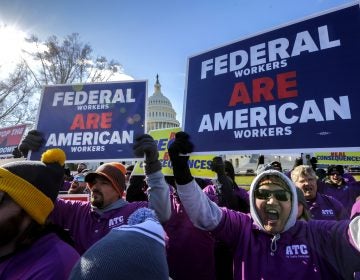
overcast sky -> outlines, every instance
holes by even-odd
[[[123,65],[126,74],[140,80],[148,80],[149,97],[152,93],[156,74],[159,74],[163,93],[170,99],[177,114],[177,118],[182,124],[182,116],[186,74],[186,66],[188,57],[243,38],[326,10],[357,1],[327,0],[299,0],[295,1],[283,0],[184,0],[180,1],[158,0],[147,1],[129,0],[61,0],[57,1],[41,0],[0,0],[0,25],[16,26],[16,28],[28,34],[34,34],[44,41],[49,35],[55,35],[61,38],[74,32],[79,33],[82,41],[91,45],[95,55],[103,55],[110,59],[115,59]]]

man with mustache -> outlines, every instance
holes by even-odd
[[[86,174],[85,179],[90,191],[90,202],[58,199],[55,205],[55,209],[50,216],[50,220],[63,228],[68,230],[74,240],[75,247],[81,255],[92,245],[108,233],[113,228],[126,224],[129,216],[137,209],[143,207],[148,207],[153,209],[159,218],[160,223],[168,220],[171,214],[169,194],[169,190],[164,177],[161,171],[161,164],[158,158],[157,144],[150,135],[145,134],[136,138],[133,146],[134,154],[138,157],[143,157],[145,154],[145,174],[147,178],[149,201],[129,202],[123,199],[123,195],[126,188],[125,178],[126,168],[123,164],[116,162],[112,162],[103,164],[98,167],[95,172],[90,172]],[[22,141],[27,143],[36,142],[36,139],[30,141],[34,132],[29,133]]]
[[[175,137],[175,141],[169,146],[169,153],[179,196],[190,219],[197,228],[210,231],[214,237],[228,244],[234,251],[233,255],[234,265],[234,279],[352,279],[355,271],[360,271],[360,239],[359,233],[360,216],[355,217],[352,221],[296,221],[298,208],[296,187],[286,175],[276,170],[266,170],[256,176],[251,185],[249,193],[250,205],[250,215],[219,207],[203,193],[192,176],[188,164],[189,153],[193,152],[193,145],[188,134],[184,132],[178,132]]]

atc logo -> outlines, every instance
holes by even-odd
[[[124,218],[123,216],[119,216],[117,217],[111,218],[109,221],[108,227],[111,228],[122,225],[123,223],[124,225]]]
[[[295,244],[293,245],[286,246],[286,257],[289,258],[309,258],[309,252],[306,244]]]
[[[329,217],[334,217],[335,215],[334,210],[332,209],[322,209],[322,216]]]

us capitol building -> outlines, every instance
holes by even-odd
[[[154,94],[148,97],[147,106],[147,133],[151,130],[160,129],[170,128],[175,127],[179,127],[180,123],[176,118],[176,113],[172,106],[171,102],[169,100],[161,91],[161,85],[159,81],[159,74],[156,77],[156,82],[154,86]]]

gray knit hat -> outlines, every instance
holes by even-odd
[[[100,279],[139,280],[143,279],[150,280],[169,280],[168,266],[166,260],[165,243],[164,239],[165,233],[156,216],[154,211],[147,208],[140,208],[131,215],[128,220],[128,224],[111,230],[108,234],[88,249],[82,256],[73,269],[69,279],[83,279],[96,280]]]

